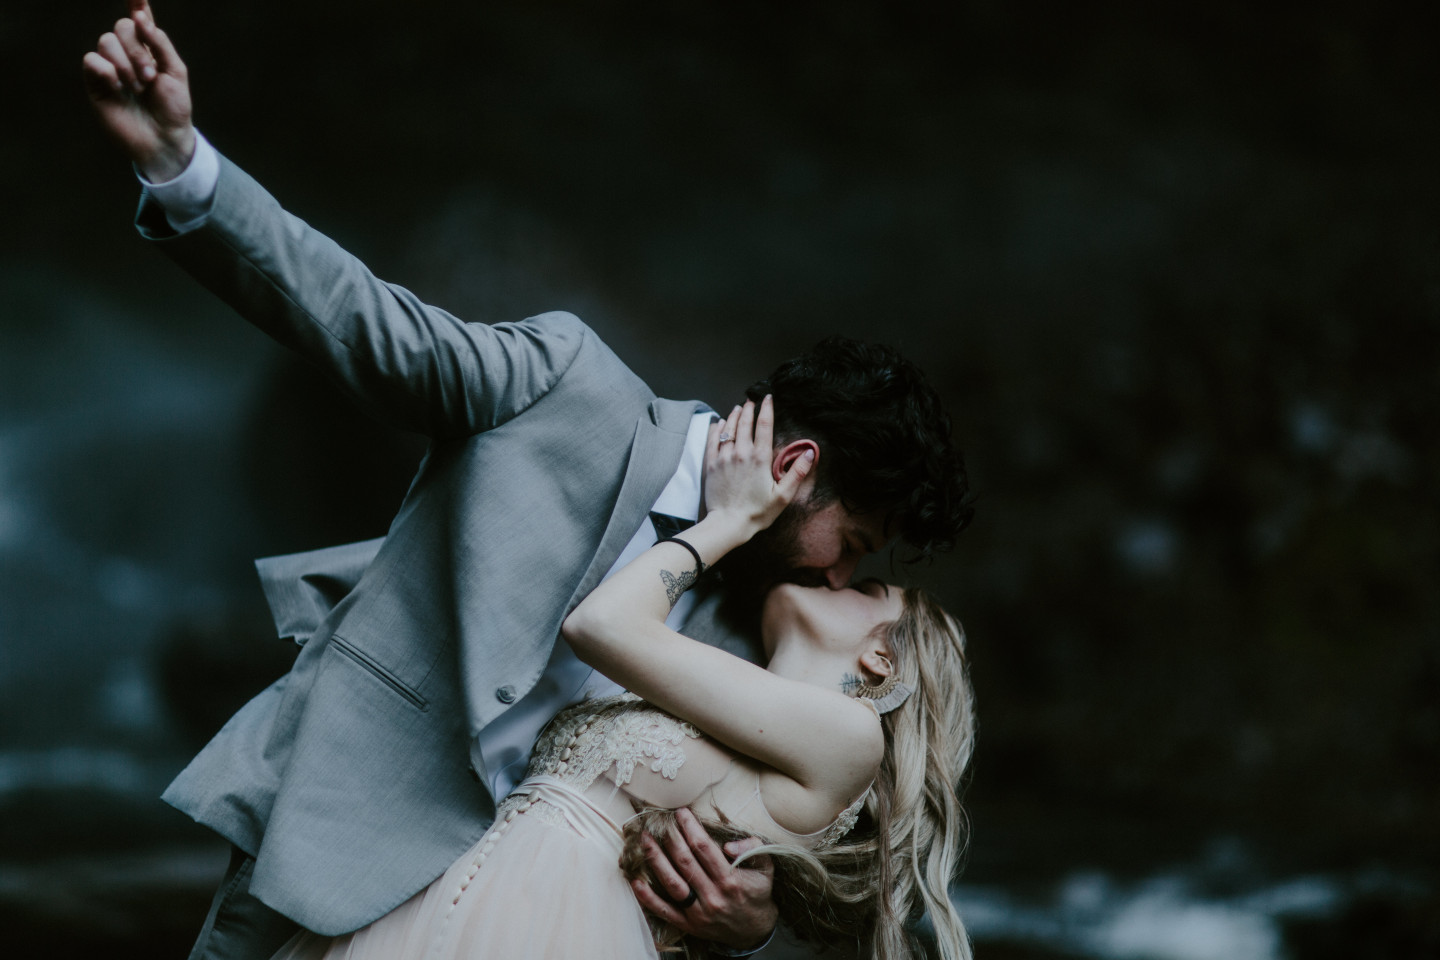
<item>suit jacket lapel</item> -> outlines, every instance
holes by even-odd
[[[691,417],[704,405],[656,398],[637,424],[621,489],[597,551],[565,609],[567,613],[599,583],[639,527],[675,470],[682,452]],[[304,640],[358,580],[383,541],[383,537],[372,541],[259,560],[257,564],[279,636]]]
[[[637,424],[626,471],[615,507],[610,516],[596,553],[566,607],[567,614],[599,584],[634,535],[674,473],[683,451],[691,417],[703,407],[697,403],[657,399],[651,402],[647,416],[641,418]]]

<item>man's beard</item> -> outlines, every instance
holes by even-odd
[[[714,566],[722,576],[731,595],[748,595],[750,599],[757,599],[776,584],[786,582],[809,586],[824,586],[826,582],[823,570],[798,566],[801,557],[800,530],[806,520],[825,505],[812,498],[804,502],[794,502],[785,509],[770,527],[758,533],[748,542],[734,549]]]

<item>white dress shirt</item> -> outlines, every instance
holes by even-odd
[[[580,661],[563,638],[557,638],[550,658],[539,680],[527,695],[484,728],[476,737],[485,768],[483,775],[497,801],[507,795],[524,777],[535,740],[547,722],[561,709],[586,698],[621,693],[622,687]],[[706,410],[692,416],[679,466],[650,511],[693,521],[698,519],[701,495],[701,475],[708,431],[714,415]],[[657,536],[648,515],[603,579],[607,579],[654,544]],[[683,593],[666,619],[666,624],[679,631],[695,604],[693,593]]]
[[[210,213],[219,176],[219,157],[217,151],[197,129],[195,151],[186,169],[173,179],[158,184],[148,181],[136,169],[136,174],[145,192],[161,205],[170,226],[178,233],[186,233],[203,225]]]

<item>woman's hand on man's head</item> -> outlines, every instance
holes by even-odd
[[[734,524],[742,541],[770,526],[785,508],[793,502],[814,463],[814,452],[808,449],[795,458],[783,470],[775,456],[773,399],[768,394],[758,406],[752,400],[735,407],[725,420],[712,424],[708,438],[705,462],[704,491],[707,514]]]

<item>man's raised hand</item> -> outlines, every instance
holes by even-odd
[[[155,182],[170,180],[184,171],[192,158],[196,142],[187,69],[165,33],[157,27],[147,0],[130,0],[130,16],[117,21],[112,32],[101,35],[95,51],[85,54],[82,66],[88,92],[102,123],[148,180]]]

